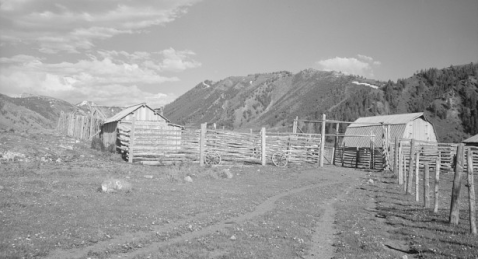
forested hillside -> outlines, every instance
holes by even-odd
[[[230,77],[217,82],[204,81],[166,107],[165,116],[177,123],[196,126],[203,122],[213,122],[230,129],[258,128],[264,126],[282,130],[289,130],[294,118],[298,116],[302,119],[321,119],[322,112],[326,114],[327,118],[354,122],[358,117],[388,114],[423,112],[434,125],[440,142],[459,142],[468,137],[478,133],[478,65],[472,63],[467,65],[453,66],[442,69],[433,68],[420,71],[409,78],[394,81],[382,82],[334,72],[327,72],[308,69],[295,74],[284,72],[251,75],[242,77]],[[318,129],[316,125],[301,124],[301,130],[310,132]],[[326,131],[333,131],[331,124]],[[341,127],[342,132],[346,129]]]
[[[263,126],[267,126],[280,130],[287,130],[291,125],[292,120],[297,116],[303,119],[312,119],[318,117],[323,113],[332,110],[350,97],[355,96],[363,91],[381,92],[373,87],[377,88],[382,83],[335,72],[328,72],[308,69],[295,74],[285,71],[273,73],[231,77],[216,82],[204,81],[165,107],[165,116],[174,122],[185,125],[196,125],[203,122],[214,122],[220,127],[224,127],[228,129],[244,129],[253,128],[257,129]]]

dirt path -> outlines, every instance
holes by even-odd
[[[280,199],[287,196],[292,195],[311,189],[322,187],[329,185],[340,183],[340,181],[332,181],[323,183],[311,185],[291,190],[271,197],[256,207],[254,211],[237,217],[222,221],[214,225],[201,229],[201,230],[185,234],[175,238],[162,242],[156,243],[144,248],[136,250],[126,255],[118,255],[118,258],[133,258],[139,255],[143,255],[147,256],[152,254],[160,248],[160,247],[173,244],[184,240],[188,240],[220,231],[223,231],[232,224],[238,224],[259,216],[271,211],[275,208],[275,203]],[[333,224],[333,217],[331,220],[327,219],[327,222],[323,222],[326,224]],[[333,238],[333,233],[331,233],[329,238]]]
[[[312,246],[309,252],[308,256],[304,257],[309,259],[316,258],[332,258],[334,255],[334,250],[333,246],[334,240],[334,235],[336,232],[334,225],[336,210],[334,209],[334,205],[336,202],[341,200],[348,195],[352,187],[356,186],[359,181],[355,181],[355,183],[348,186],[347,190],[346,190],[337,196],[325,202],[322,207],[324,209],[324,213],[321,217],[317,227],[314,231],[314,234],[312,240]]]
[[[159,248],[180,242],[185,240],[189,240],[218,232],[225,232],[227,228],[234,224],[240,224],[257,217],[264,215],[277,207],[276,202],[285,197],[295,195],[308,190],[345,183],[347,187],[341,190],[334,190],[332,197],[327,200],[317,200],[324,212],[320,217],[318,226],[314,231],[312,248],[308,253],[307,258],[331,258],[334,252],[332,245],[334,241],[334,235],[335,231],[333,226],[334,222],[335,211],[333,207],[334,203],[342,199],[348,194],[348,190],[359,183],[358,178],[360,174],[343,174],[338,171],[335,173],[322,175],[323,178],[321,183],[309,185],[285,191],[269,198],[255,207],[253,211],[236,217],[227,219],[196,231],[185,233],[178,236],[169,238],[165,241],[155,242],[140,248],[134,248],[125,253],[113,254],[109,258],[146,258],[155,254]],[[127,233],[109,240],[101,242],[91,246],[67,250],[58,250],[48,256],[51,258],[85,258],[92,253],[104,251],[111,247],[134,240],[148,239],[153,240],[155,234],[168,233],[178,226],[183,225],[195,218],[201,217],[206,215],[199,214],[194,217],[179,221],[155,228],[152,232]]]

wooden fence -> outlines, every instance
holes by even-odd
[[[263,138],[261,133],[243,133],[221,130],[209,129],[205,127],[201,129],[186,129],[175,127],[166,127],[162,123],[147,121],[136,121],[135,123],[127,122],[121,122],[118,126],[118,133],[117,150],[123,153],[125,158],[130,162],[139,162],[145,164],[167,164],[179,162],[201,162],[204,158],[204,153],[213,152],[219,155],[222,164],[239,163],[265,164],[272,163],[271,157],[275,153],[280,152],[286,155],[289,163],[319,163],[321,138],[320,134],[278,133],[265,133]],[[331,164],[333,156],[334,148],[330,147],[324,147],[324,162]],[[263,157],[263,144],[265,148],[265,157]]]
[[[476,222],[476,203],[474,185],[474,179],[478,172],[478,147],[464,147],[463,144],[434,143],[412,140],[401,140],[399,150],[397,157],[398,163],[393,172],[398,176],[398,184],[403,186],[404,193],[410,195],[414,193],[416,202],[420,202],[420,193],[424,194],[422,199],[424,208],[431,208],[430,189],[430,181],[434,181],[434,213],[438,213],[440,182],[440,173],[454,171],[454,176],[449,221],[452,224],[458,224],[459,218],[459,199],[462,182],[462,176],[463,171],[467,177],[467,187],[468,187],[470,231],[473,235],[477,235]],[[434,177],[429,176],[434,170]]]
[[[379,148],[353,147],[348,147],[342,146],[335,150],[334,160],[334,164],[337,166],[356,168],[365,169],[376,169],[380,170],[383,169],[383,149]]]
[[[85,116],[79,115],[72,113],[67,113],[61,112],[60,115],[57,126],[56,131],[61,134],[75,138],[87,140],[98,134],[103,121],[102,119],[91,116]]]

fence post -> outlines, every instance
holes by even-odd
[[[323,167],[324,163],[324,152],[325,140],[325,136],[326,114],[323,114],[322,117],[321,138],[320,155],[319,161],[320,165],[318,166]]]
[[[398,137],[395,138],[394,153],[394,174],[396,177],[397,175],[399,179],[399,183],[400,183],[400,179],[398,166],[399,162],[399,146]]]
[[[359,147],[356,147],[356,163],[355,167],[358,168],[359,164],[360,156],[360,151]]]
[[[375,147],[374,143],[375,139],[375,135],[371,132],[371,162],[370,162],[371,164],[370,169],[374,169],[375,155]]]
[[[200,166],[204,166],[205,156],[205,147],[206,139],[207,123],[202,123],[201,126],[200,132],[199,151],[199,158]]]
[[[413,181],[413,168],[414,162],[415,140],[413,139],[411,140],[410,155],[409,162],[407,179],[406,194],[411,194],[412,185]]]
[[[298,121],[298,117],[297,115],[293,122],[293,134],[296,134],[297,133]]]
[[[336,160],[336,155],[335,151],[336,153],[338,149],[338,141],[339,127],[339,123],[336,123],[335,136],[334,150],[333,155],[333,165],[336,165],[335,158]]]
[[[423,184],[424,196],[423,194],[424,202],[424,206],[425,208],[429,208],[430,207],[429,194],[429,164],[427,161],[424,165],[424,177]]]
[[[402,144],[401,146],[399,142],[399,147],[397,151],[396,151],[398,154],[398,162],[397,160],[398,166],[398,177],[399,185],[403,185],[404,181],[403,168],[403,159],[402,148]]]
[[[342,167],[344,167],[345,163],[344,159],[345,157],[345,144],[343,144],[342,147],[342,152],[341,157],[342,163]]]
[[[407,167],[407,158],[406,160],[405,155],[402,148],[401,159],[402,157],[402,169],[403,183],[403,190],[406,191],[407,189],[408,184]]]
[[[458,144],[456,155],[455,173],[454,178],[452,191],[450,212],[449,223],[454,225],[458,225],[459,221],[459,199],[461,187],[461,180],[463,168],[464,156],[464,144]]]
[[[93,128],[94,122],[94,117],[92,116],[90,116],[90,127],[89,127],[90,129],[88,139],[90,139],[93,135],[95,133],[94,130],[94,126]]]
[[[467,154],[467,162],[468,166],[467,170],[468,176],[467,178],[468,182],[469,204],[469,210],[470,230],[471,234],[476,235],[477,235],[476,218],[475,197],[474,183],[473,168],[473,152],[471,148],[469,148]]]
[[[439,180],[440,174],[441,160],[440,153],[436,160],[435,179],[434,194],[435,192],[434,199],[434,213],[438,213],[439,201]]]
[[[136,118],[133,112],[131,128],[130,133],[129,147],[128,156],[128,161],[129,163],[133,163],[134,151],[134,146],[135,128],[135,122]]]
[[[261,130],[261,160],[262,166],[265,166],[266,164],[266,129],[264,126]]]
[[[420,153],[417,149],[416,155],[415,166],[415,199],[418,203],[419,199],[419,182],[420,178],[419,169],[419,165]]]
[[[85,116],[81,116],[81,120],[80,133],[80,139],[83,139],[84,137],[84,126]]]

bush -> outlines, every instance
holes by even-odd
[[[91,148],[99,151],[105,151],[105,147],[101,139],[97,137],[93,137],[91,144]]]

